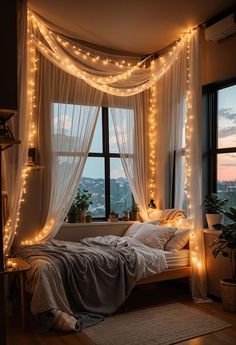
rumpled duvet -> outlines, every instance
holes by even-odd
[[[27,274],[27,287],[32,296],[31,305],[32,314],[39,314],[54,310],[56,317],[64,315],[69,315],[79,320],[72,328],[83,328],[87,325],[81,326],[81,320],[78,316],[79,313],[90,315],[108,315],[114,313],[126,299],[135,285],[135,281],[163,271],[167,268],[164,252],[152,249],[146,246],[137,240],[126,237],[118,237],[110,235],[108,236],[100,236],[93,238],[87,238],[79,242],[72,242],[53,240],[44,243],[28,246],[22,246],[17,249],[16,254],[24,259],[31,265],[31,269]]]

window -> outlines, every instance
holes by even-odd
[[[124,210],[132,207],[132,196],[129,184],[126,178],[119,153],[110,109],[103,107],[100,111],[90,151],[83,173],[79,187],[83,189],[88,189],[92,194],[93,199],[92,200],[93,203],[90,208],[93,218],[102,219],[107,219],[111,210],[115,211],[121,217]]]
[[[205,194],[209,194],[211,192],[215,192],[221,197],[229,198],[229,206],[236,206],[236,80],[227,83],[211,85],[205,88],[203,101],[204,109],[204,127],[207,128],[207,132],[203,129],[205,135],[207,134],[207,139],[203,137],[203,142],[205,146],[205,153],[203,150],[203,166],[205,170],[204,176],[206,177],[206,172],[208,169],[208,186],[205,185]]]

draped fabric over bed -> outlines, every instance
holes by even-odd
[[[25,228],[20,230],[16,240],[29,244],[53,238],[60,227],[75,195],[91,143],[100,106],[107,105],[111,107],[116,136],[123,166],[135,200],[140,206],[143,217],[147,218],[146,204],[153,190],[159,197],[159,206],[165,207],[172,189],[170,185],[174,157],[172,152],[177,151],[176,172],[177,184],[176,206],[180,206],[183,198],[183,183],[180,187],[185,172],[185,189],[187,200],[187,214],[191,221],[191,239],[190,243],[193,278],[193,296],[196,301],[204,301],[206,296],[203,238],[201,226],[201,148],[199,58],[198,29],[188,32],[169,50],[153,62],[152,56],[141,59],[116,56],[96,51],[58,33],[56,27],[45,22],[36,14],[28,10],[28,50],[30,54],[29,65],[24,67],[24,75],[31,74],[28,85],[24,85],[20,101],[21,116],[30,122],[30,135],[27,126],[22,131],[22,140],[32,146],[35,144],[33,136],[37,122],[40,139],[38,145],[42,162],[45,166],[45,172],[41,190],[42,196],[41,225],[26,234]],[[9,194],[12,199],[16,198],[19,207],[10,207],[11,218],[18,218],[21,195],[23,194],[25,179],[18,177],[16,180],[20,189],[19,195]],[[5,252],[9,252],[15,232],[17,221],[9,222],[5,231]],[[185,124],[185,169],[183,169],[181,150]],[[19,154],[18,166],[21,170],[26,159],[26,152]],[[130,116],[125,116],[121,109],[129,109]],[[150,136],[151,130],[156,132]],[[153,146],[148,145],[151,140]],[[152,181],[150,186],[147,181]]]

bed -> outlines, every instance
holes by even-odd
[[[86,238],[78,242],[73,242],[54,240],[44,243],[31,246],[22,246],[17,249],[16,254],[24,259],[32,266],[27,275],[28,290],[32,296],[31,305],[31,312],[37,316],[51,311],[56,320],[57,328],[64,328],[68,324],[65,320],[69,315],[69,330],[77,330],[88,326],[83,320],[83,315],[94,317],[97,323],[100,315],[105,316],[114,313],[129,295],[135,285],[151,283],[171,279],[186,277],[190,275],[189,256],[189,251],[186,247],[187,241],[187,236],[180,241],[180,235],[175,227],[162,227],[151,224],[132,225],[122,238],[111,235],[92,238]],[[170,249],[176,246],[176,238],[183,248],[176,250]]]

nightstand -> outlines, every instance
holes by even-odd
[[[4,274],[16,274],[19,276],[20,284],[20,294],[21,314],[21,321],[22,327],[24,330],[25,326],[25,313],[26,305],[25,307],[26,301],[26,291],[25,286],[26,276],[27,271],[29,271],[31,267],[26,261],[20,258],[14,258],[12,259],[15,264],[16,264],[16,268],[10,268],[6,267],[4,271]]]
[[[220,255],[215,258],[212,254],[212,247],[209,246],[214,240],[218,238],[220,232],[215,230],[204,229],[205,250],[206,260],[207,282],[208,288],[207,290],[209,294],[214,296],[221,297],[220,288],[220,280],[229,276],[231,276],[231,263],[229,258],[225,258]]]

